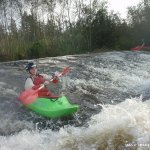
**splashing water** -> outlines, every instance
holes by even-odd
[[[87,150],[96,149],[94,150],[101,149],[121,149],[129,147],[132,148],[134,147],[140,149],[145,149],[150,147],[149,142],[150,144],[150,101],[146,102],[143,102],[139,99],[128,99],[123,102],[117,105],[104,105],[101,112],[91,117],[91,119],[88,123],[88,128],[82,127],[77,127],[67,126],[60,129],[57,133],[49,129],[48,130],[44,130],[40,132],[37,130],[33,131],[23,130],[17,134],[9,136],[8,138],[1,136],[0,139],[0,147],[2,150],[7,149],[15,150],[24,149],[34,150],[47,149],[45,150],[52,149],[58,150],[75,149],[81,150],[85,149]]]
[[[139,52],[137,53],[125,51],[126,52],[111,52],[96,54],[58,57],[49,59],[50,58],[36,60],[37,64],[46,71],[49,72],[49,70],[55,71],[54,66],[61,70],[65,66],[71,66],[72,70],[68,76],[62,79],[62,86],[60,86],[58,90],[63,91],[72,102],[80,104],[81,108],[80,110],[73,118],[53,120],[44,118],[33,113],[25,109],[17,100],[17,95],[21,90],[22,82],[25,78],[26,74],[20,70],[21,67],[24,62],[17,62],[18,68],[11,62],[7,63],[1,63],[0,78],[0,103],[0,150],[50,150],[98,150],[109,149],[113,150],[132,149],[145,150],[150,149],[150,98],[149,94],[150,86],[149,82],[150,76],[150,54],[147,52]]]

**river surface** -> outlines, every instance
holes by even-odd
[[[69,99],[71,103],[75,103],[80,105],[80,109],[74,116],[57,119],[49,119],[42,117],[27,109],[19,102],[17,98],[19,94],[23,89],[24,83],[28,75],[24,68],[26,63],[30,60],[17,61],[0,63],[0,150],[125,150],[135,149],[140,150],[146,150],[150,149],[150,52],[138,52],[126,51],[122,52],[114,51],[113,52],[109,52],[78,55],[73,55],[50,58],[51,57],[33,60],[37,65],[40,73],[46,73],[50,75],[56,71],[61,71],[65,66],[70,66],[71,70],[69,74],[60,79],[60,83],[49,87],[53,93],[65,95]]]

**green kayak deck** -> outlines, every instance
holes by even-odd
[[[64,96],[61,97],[56,99],[40,98],[38,98],[32,103],[25,106],[30,109],[36,113],[42,116],[52,118],[57,118],[67,116],[73,115],[74,113],[78,111],[79,107],[79,105],[75,104],[70,104],[66,97]]]

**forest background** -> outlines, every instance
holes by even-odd
[[[150,45],[150,4],[149,0],[142,0],[137,6],[133,6],[128,8],[128,14],[126,19],[122,19],[119,14],[112,12],[114,11],[108,12],[107,1],[93,0],[25,0],[0,0],[0,61],[5,61],[25,59],[32,59],[42,57],[51,57],[63,55],[78,54],[90,52],[96,52],[116,50],[128,50],[132,47],[139,45],[144,41],[146,45]]]

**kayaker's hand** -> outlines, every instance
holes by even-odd
[[[52,73],[52,78],[54,78],[58,77],[59,73],[57,70],[56,72]]]
[[[60,73],[57,71],[54,73],[55,74],[53,75],[58,77]]]
[[[49,81],[45,81],[44,84],[45,85],[49,85],[51,83]]]
[[[53,81],[52,82],[56,84],[57,83],[59,82],[59,79],[56,75],[54,78],[53,76]]]

